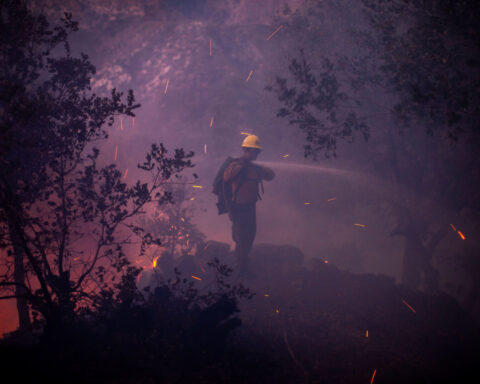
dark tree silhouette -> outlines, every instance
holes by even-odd
[[[353,141],[355,131],[362,133],[364,138],[375,137],[378,147],[368,160],[379,176],[392,182],[394,193],[386,198],[390,203],[389,214],[396,218],[397,224],[391,234],[404,237],[406,243],[403,280],[408,285],[433,291],[437,289],[438,273],[432,266],[433,254],[440,241],[446,236],[449,223],[445,216],[435,224],[432,212],[468,209],[474,212],[480,201],[478,193],[472,192],[472,187],[479,184],[479,164],[474,153],[478,144],[478,86],[479,77],[478,17],[480,8],[477,2],[467,1],[455,2],[430,0],[415,2],[405,0],[391,1],[363,0],[353,16],[358,20],[360,15],[366,16],[367,23],[349,24],[350,37],[359,47],[343,52],[325,52],[320,48],[291,60],[287,73],[277,77],[276,83],[266,88],[275,92],[281,105],[277,115],[289,119],[289,123],[301,129],[305,134],[305,157],[316,159],[318,153],[335,154],[337,140]],[[307,2],[304,9],[279,20],[296,32],[300,24],[305,31],[301,36],[313,45],[313,35],[318,35],[321,23],[319,15],[339,16],[349,3],[342,0],[333,0],[326,2]],[[380,98],[385,99],[382,111],[378,112],[378,105],[365,102],[362,96],[375,95],[374,103]],[[394,119],[395,126],[385,128],[383,119],[379,121],[374,116],[387,114]],[[438,139],[427,143],[423,134],[417,127]],[[447,171],[453,177],[447,178],[440,176]],[[444,143],[457,144],[449,149]]]
[[[152,175],[151,183],[137,181],[132,187],[123,183],[120,171],[113,165],[99,167],[98,162],[99,151],[93,144],[108,137],[105,125],[112,125],[117,115],[135,116],[133,112],[138,107],[130,90],[125,101],[123,94],[113,89],[109,97],[100,97],[91,92],[90,81],[96,70],[84,53],[78,58],[72,56],[67,37],[78,28],[70,14],[65,14],[62,26],[51,27],[43,15],[33,15],[22,1],[1,1],[0,46],[1,50],[0,113],[0,238],[7,253],[6,267],[1,273],[0,285],[4,294],[1,299],[19,298],[21,329],[28,327],[28,304],[44,318],[49,327],[59,327],[74,320],[79,308],[95,305],[114,284],[117,275],[134,275],[140,271],[131,266],[122,247],[132,241],[128,231],[142,238],[142,247],[157,240],[132,223],[132,219],[150,202],[161,204],[171,200],[171,194],[163,189],[165,183],[186,168],[192,167],[191,158],[193,154],[177,149],[171,158],[162,144],[152,146],[140,168]]]

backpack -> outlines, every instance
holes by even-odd
[[[232,190],[232,182],[224,182],[224,173],[226,169],[235,159],[229,156],[224,162],[218,171],[214,179],[213,186],[213,193],[218,196],[218,200],[216,204],[218,211],[219,215],[229,212],[232,203],[234,202],[235,198],[234,194]],[[240,174],[241,179],[237,187],[237,191],[242,182],[247,178],[245,174],[243,169]],[[262,188],[263,192],[263,182],[260,181]],[[261,199],[260,195],[259,193],[258,198]]]
[[[224,182],[224,173],[226,169],[235,159],[229,156],[224,162],[219,169],[217,173],[213,182],[213,193],[218,196],[217,207],[219,215],[229,212],[230,207],[234,200],[234,195],[232,189],[232,182],[227,182],[229,183]]]

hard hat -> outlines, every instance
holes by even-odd
[[[253,148],[260,149],[262,148],[258,136],[254,135],[248,135],[244,140],[242,144],[242,147],[247,148]]]

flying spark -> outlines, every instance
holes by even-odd
[[[456,229],[453,224],[450,224],[450,225],[454,232],[455,231],[456,233]]]
[[[268,41],[269,40],[279,31],[283,28],[283,25],[282,25],[278,27],[273,33],[268,36],[266,40]]]
[[[120,119],[121,127],[120,127],[123,132],[123,119]]]
[[[117,159],[118,151],[118,145],[116,145],[115,152],[114,161],[118,160]]]
[[[251,78],[253,74],[253,70],[251,70],[246,80],[247,83]]]
[[[304,205],[311,205],[311,202],[305,202]]]
[[[354,226],[362,227],[366,227],[366,225],[362,224],[356,224],[358,223],[354,224]]]
[[[282,156],[283,158],[287,158],[291,155],[287,154]]]
[[[214,117],[211,117],[210,126],[211,129],[213,125]]]
[[[377,370],[375,369],[371,378],[370,384],[374,384],[373,383],[376,373]]]
[[[404,300],[402,298],[402,303],[408,307],[412,312],[416,313],[416,310],[412,307]]]
[[[198,277],[192,275],[191,277],[197,280],[201,281],[202,279]]]
[[[265,297],[269,297],[269,294],[264,294]]]
[[[204,148],[204,152],[207,153],[207,144],[205,144]]]
[[[203,187],[204,186],[197,185],[193,185],[193,188],[197,188],[202,189]]]
[[[328,202],[333,201],[337,199],[334,197],[335,198],[331,198],[326,201]]]
[[[245,135],[253,135],[251,133],[245,132],[240,132],[240,134]]]
[[[457,230],[458,235],[459,235],[462,240],[466,240],[466,238],[463,233],[459,230]]]
[[[369,336],[369,332],[367,329],[366,332],[365,337],[368,338]]]
[[[193,197],[189,199],[192,201],[196,199]]]
[[[210,38],[210,56],[212,56],[212,41]]]
[[[325,260],[324,263],[327,264],[328,264],[328,260]]]
[[[279,309],[276,309],[276,313],[279,314]]]
[[[134,116],[133,118],[132,116],[132,128],[134,128],[135,120]]]
[[[169,82],[168,78],[167,80],[165,90],[165,94],[167,94],[167,93]]]
[[[123,177],[124,179],[125,180],[127,176],[128,172],[128,167],[125,172]]]

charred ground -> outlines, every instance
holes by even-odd
[[[397,285],[391,278],[382,275],[358,274],[342,271],[320,259],[304,262],[302,252],[291,246],[258,245],[254,248],[252,258],[255,275],[242,282],[256,295],[250,300],[248,292],[238,289],[240,281],[216,264],[203,275],[202,281],[178,281],[183,288],[168,286],[156,287],[145,301],[127,300],[104,313],[59,334],[24,343],[12,336],[4,340],[1,347],[2,361],[20,379],[100,383],[207,382],[284,382],[367,383],[372,380],[377,383],[439,383],[466,382],[473,370],[480,340],[479,326],[459,306],[455,300],[444,294],[426,294]],[[201,292],[210,291],[211,282],[220,278],[223,282],[223,295],[217,292],[201,305]],[[232,255],[227,253],[221,262],[230,263]]]

